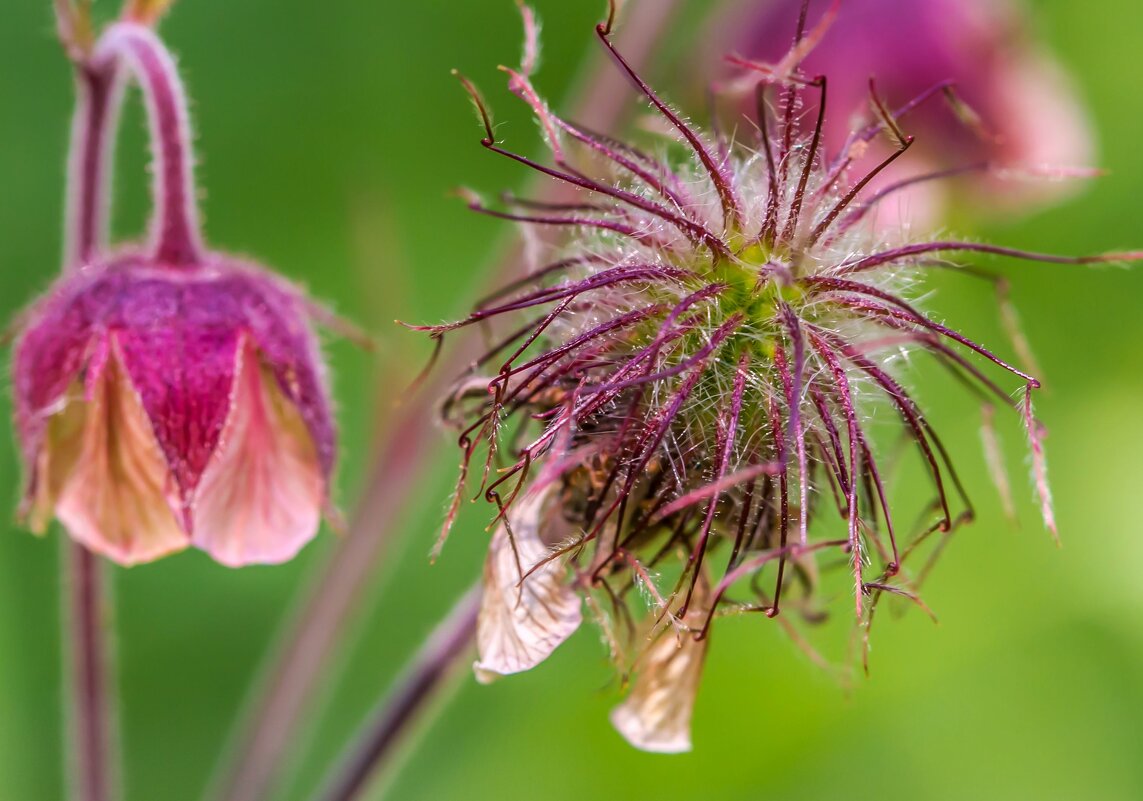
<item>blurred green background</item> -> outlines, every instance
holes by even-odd
[[[1002,428],[1023,526],[1006,522],[982,467],[975,407],[960,391],[921,393],[932,418],[953,450],[982,514],[950,547],[925,595],[941,622],[913,613],[881,621],[874,633],[872,675],[848,690],[814,667],[775,627],[756,617],[725,621],[714,640],[695,719],[695,753],[672,758],[638,753],[625,746],[606,721],[617,696],[599,639],[588,626],[539,670],[483,688],[465,675],[441,715],[424,727],[390,790],[398,799],[911,799],[1143,799],[1143,538],[1140,534],[1143,464],[1143,272],[1006,263],[1018,306],[1049,383],[1038,407],[1052,434],[1047,442],[1064,548],[1042,531],[1023,474],[1023,437],[1012,419]],[[330,344],[344,449],[338,496],[351,507],[374,441],[384,434],[391,394],[423,363],[426,343],[389,323],[395,317],[430,322],[458,315],[481,286],[508,226],[467,213],[446,191],[461,183],[488,190],[522,185],[524,172],[481,151],[470,108],[448,71],[459,66],[482,82],[514,142],[534,143],[532,124],[502,90],[494,66],[517,58],[520,28],[510,0],[389,2],[288,0],[181,0],[164,27],[193,95],[207,227],[215,247],[256,255],[384,337],[376,359],[338,341]],[[191,551],[154,565],[115,572],[128,801],[188,801],[201,797],[267,647],[305,579],[337,543],[327,532],[291,565],[232,572]],[[1038,30],[1073,72],[1095,115],[1101,165],[1112,171],[1076,198],[1022,222],[986,221],[961,232],[1010,245],[1075,254],[1143,245],[1139,198],[1143,180],[1143,6],[1134,0],[1042,1],[1030,4]],[[441,434],[433,472],[388,523],[399,536],[354,624],[358,639],[326,683],[327,713],[311,721],[309,753],[292,763],[283,798],[302,799],[432,623],[479,572],[485,538],[478,513],[465,517],[436,566],[427,563],[456,459]],[[0,299],[5,319],[44,288],[58,268],[65,144],[72,96],[69,71],[53,38],[49,0],[8,0],[0,14]],[[41,541],[14,527],[0,534],[0,800],[55,801],[63,797],[57,535]],[[539,0],[545,57],[539,84],[558,106],[589,47],[601,1]],[[945,277],[929,307],[980,341],[1003,342],[990,293],[962,279]],[[141,114],[134,103],[121,136],[117,232],[139,231],[147,205]],[[20,478],[10,437],[0,450],[0,496],[16,503]],[[648,70],[668,92],[679,71],[665,56]],[[849,628],[842,612],[827,637],[844,640]],[[685,21],[664,52],[685,46]],[[708,4],[695,2],[683,18],[697,19]]]

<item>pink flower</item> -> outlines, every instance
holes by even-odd
[[[120,23],[110,26],[80,66],[87,90],[77,118],[72,192],[99,193],[115,91],[93,91],[113,85],[117,71],[128,66],[144,89],[155,147],[155,212],[150,244],[107,255],[98,245],[100,220],[78,220],[65,275],[26,312],[12,362],[16,423],[28,479],[23,509],[34,531],[42,532],[54,514],[75,540],[123,565],[146,562],[193,545],[230,566],[287,561],[316,534],[327,502],[336,446],[322,359],[310,324],[314,307],[299,289],[258,266],[208,250],[201,241],[195,209],[185,99],[172,61],[158,38],[144,25]]]
[[[894,107],[931,90],[952,87],[959,100],[952,105],[930,102],[911,115],[910,128],[918,142],[910,164],[914,176],[949,169],[975,173],[974,198],[1008,206],[1055,199],[1066,184],[1049,180],[1084,173],[1073,169],[1091,162],[1092,136],[1082,103],[1058,62],[1033,38],[1019,6],[1007,0],[844,0],[825,12],[834,21],[820,29],[820,40],[800,64],[804,75],[828,75],[832,114],[827,118],[823,135],[826,148],[840,148],[854,125],[854,115],[871,119],[869,80],[875,79],[878,93]],[[738,74],[732,64],[714,65],[726,50],[756,61],[777,62],[789,50],[802,0],[738,2],[717,19],[711,39],[720,43],[717,53],[704,54],[706,76],[725,79]],[[915,223],[934,223],[947,188],[924,182],[902,197],[901,207]],[[739,104],[745,111],[753,105],[753,96],[743,93]],[[810,6],[826,10],[824,0]],[[873,164],[881,153],[870,155]]]

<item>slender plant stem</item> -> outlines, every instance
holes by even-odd
[[[67,571],[64,582],[69,601],[70,716],[69,739],[71,750],[71,793],[75,801],[109,801],[114,797],[115,731],[113,706],[109,683],[110,659],[105,629],[107,612],[103,585],[104,567],[100,559],[78,543],[67,542],[65,546]]]
[[[112,140],[122,96],[121,83],[114,71],[94,69],[89,65],[76,65],[76,107],[73,119],[68,169],[67,218],[65,234],[64,270],[73,269],[81,265],[104,247],[107,229],[108,175],[111,168]]]
[[[353,801],[366,789],[380,770],[390,763],[395,751],[425,705],[471,647],[480,604],[480,586],[474,586],[458,601],[448,615],[432,632],[388,696],[376,709],[347,752],[348,756],[332,775],[324,791],[317,797],[322,801]]]
[[[228,754],[231,767],[221,786],[218,801],[264,801],[272,796],[282,764],[295,743],[297,729],[332,654],[336,652],[358,602],[376,573],[402,511],[431,461],[438,429],[426,409],[476,356],[478,344],[472,341],[455,350],[414,397],[406,399],[395,415],[388,436],[374,460],[344,541],[312,582],[269,661],[273,671],[265,681],[240,741]],[[622,117],[629,98],[627,79],[618,73],[602,53],[594,62],[575,107],[574,119],[591,128],[608,130]],[[621,43],[632,64],[644,64],[677,5],[677,0],[644,0],[629,3]],[[525,258],[518,244],[503,260],[494,281],[506,280],[520,273]],[[547,183],[543,199],[559,201],[567,189]]]
[[[69,710],[68,731],[69,788],[74,801],[109,801],[114,798],[119,750],[110,675],[113,661],[106,626],[111,613],[104,586],[105,570],[101,560],[79,543],[64,542],[61,586],[67,623],[65,629]],[[122,94],[115,66],[104,69],[76,64],[76,107],[73,119],[68,166],[67,205],[63,270],[73,269],[93,258],[105,244],[111,147]]]

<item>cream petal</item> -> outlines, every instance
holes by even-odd
[[[477,626],[478,662],[473,666],[479,681],[486,683],[500,676],[528,670],[544,660],[579,627],[582,621],[581,601],[566,579],[566,567],[562,559],[556,559],[533,572],[520,584],[521,576],[547,556],[549,552],[539,533],[544,502],[550,493],[544,492],[537,496],[524,498],[514,506],[509,515],[512,532],[511,540],[505,526],[501,525],[492,538],[484,572],[484,591]]]
[[[289,560],[315,535],[319,527],[326,496],[326,484],[314,442],[298,409],[282,392],[273,374],[261,361],[253,344],[247,341],[240,344],[231,408],[218,448],[207,467],[194,497],[192,543],[211,554],[216,561],[234,567],[250,564],[273,564]]]
[[[710,635],[697,641],[692,630],[675,631],[668,629],[659,633],[640,658],[638,673],[627,698],[610,715],[611,723],[631,745],[644,751],[662,753],[683,753],[691,750],[691,721]],[[694,629],[701,627],[707,615],[705,596],[708,592],[701,584],[692,600],[696,602],[687,616],[687,624]]]
[[[45,435],[36,457],[28,495],[21,504],[20,516],[35,534],[44,534],[55,515],[58,502],[65,486],[82,454],[84,439],[83,433],[89,409],[83,398],[83,388],[77,381],[60,401],[60,407],[46,420]]]
[[[33,522],[44,513],[41,504],[50,502],[50,496],[57,491],[56,514],[75,540],[125,566],[150,561],[187,547],[188,538],[175,517],[166,490],[170,483],[170,472],[138,396],[127,377],[117,343],[112,338],[109,357],[93,383],[88,401],[71,400],[49,424],[49,433],[40,462],[43,472],[39,477],[47,496],[36,504]],[[77,444],[74,432],[81,431]]]

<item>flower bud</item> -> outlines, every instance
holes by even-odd
[[[97,223],[81,221],[73,259],[57,283],[25,313],[12,360],[16,426],[28,477],[22,510],[33,530],[41,534],[55,515],[75,540],[123,565],[146,562],[193,545],[227,566],[288,561],[317,532],[327,502],[336,441],[321,356],[311,326],[312,306],[300,290],[258,266],[207,250],[200,240],[195,204],[185,98],[172,61],[155,34],[142,25],[118,22],[101,35],[84,70],[89,77],[111,76],[126,64],[144,89],[155,148],[155,213],[150,244],[106,255],[95,241]],[[83,181],[102,174],[102,164],[82,157],[101,150],[89,144],[107,131],[79,125],[73,168],[81,172],[72,191],[99,191]]]

